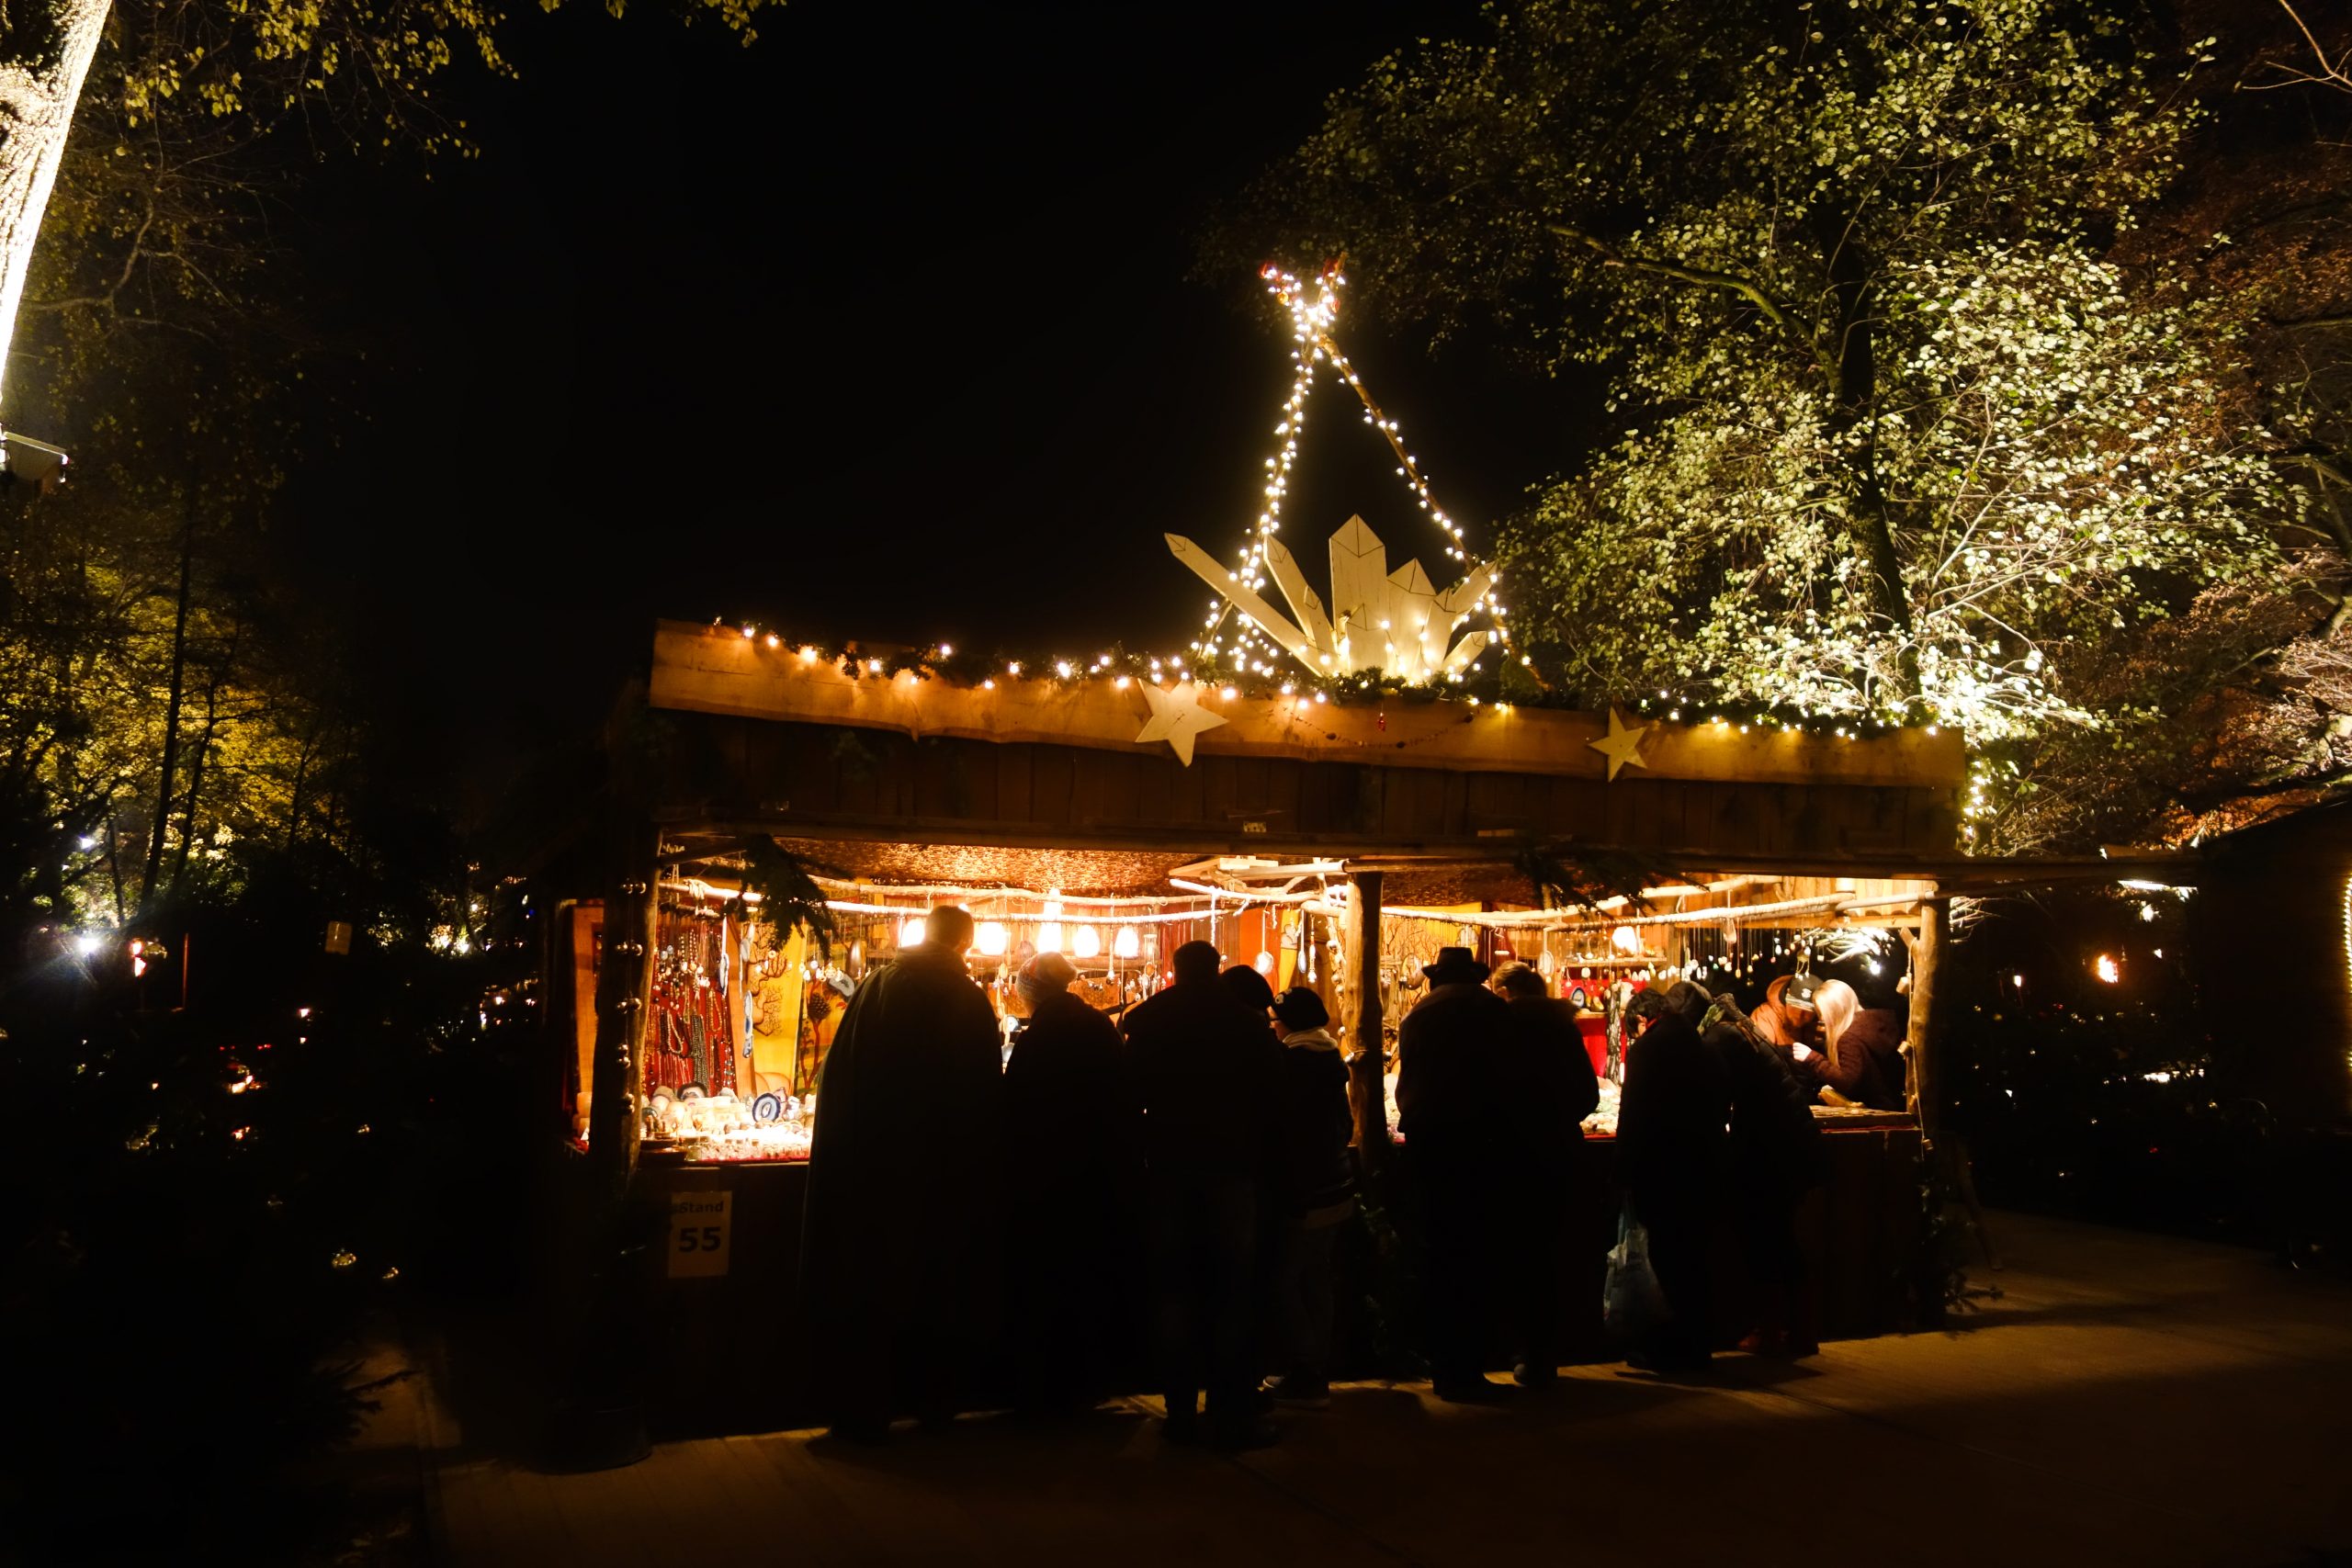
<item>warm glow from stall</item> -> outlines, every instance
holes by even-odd
[[[1611,944],[1619,953],[1631,955],[1643,950],[1639,932],[1631,925],[1619,925],[1611,933]]]
[[[1039,953],[1059,953],[1063,946],[1063,933],[1061,924],[1057,921],[1046,921],[1038,927],[1035,946]]]
[[[925,918],[921,916],[911,916],[901,923],[898,935],[899,944],[902,947],[912,946],[923,942],[925,934]]]
[[[2093,965],[2096,976],[2102,983],[2112,984],[2120,983],[2120,963],[2113,955],[2103,953],[2097,955]]]
[[[1101,938],[1095,928],[1090,925],[1078,927],[1072,938],[1071,950],[1075,956],[1081,958],[1093,958],[1101,953]]]
[[[991,920],[982,922],[978,926],[976,933],[976,946],[982,954],[992,957],[1004,955],[1008,946],[1008,935],[1005,926],[1000,922]]]
[[[1120,958],[1130,959],[1138,957],[1140,949],[1139,934],[1136,927],[1121,927],[1114,937],[1114,953]]]

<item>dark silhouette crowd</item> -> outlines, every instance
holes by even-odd
[[[1276,995],[1264,975],[1194,941],[1172,953],[1170,983],[1114,1021],[1070,992],[1078,971],[1055,952],[1023,963],[1015,982],[1027,1011],[1005,1057],[994,1010],[967,970],[971,916],[945,907],[931,913],[924,939],[868,976],[850,1003],[823,1068],[805,1215],[801,1285],[826,1418],[840,1438],[882,1442],[898,1414],[933,1421],[1002,1395],[1035,1416],[1079,1411],[1140,1382],[1161,1393],[1167,1440],[1237,1451],[1277,1440],[1272,1413],[1329,1404],[1340,1253],[1360,1209],[1350,1064],[1322,998],[1305,986]],[[1576,1258],[1599,1258],[1582,1128],[1600,1092],[1574,1011],[1526,964],[1491,972],[1465,948],[1447,947],[1424,971],[1429,988],[1397,1027],[1397,1170],[1418,1200],[1419,1310],[1434,1392],[1451,1401],[1499,1397],[1487,1368],[1507,1363],[1518,1385],[1539,1391],[1555,1380]],[[1657,1305],[1625,1357],[1635,1370],[1670,1376],[1703,1366],[1714,1346],[1714,1237],[1736,1234],[1757,1320],[1742,1348],[1793,1356],[1815,1349],[1795,1214],[1824,1167],[1812,1103],[1842,1062],[1856,1090],[1885,1092],[1868,1030],[1849,1053],[1802,1045],[1838,998],[1778,993],[1756,1019],[1684,981],[1634,996],[1617,1134],[1623,1227],[1640,1227]],[[1856,1039],[1850,1009],[1835,1019],[1839,1042]]]

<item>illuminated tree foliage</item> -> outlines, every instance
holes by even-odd
[[[302,265],[301,181],[319,160],[349,152],[469,151],[464,123],[441,110],[435,84],[457,64],[506,72],[497,39],[513,8],[480,0],[336,0],[325,5],[175,0],[109,7],[32,258],[6,385],[11,422],[70,446],[74,481],[57,496],[0,500],[0,848],[13,880],[0,890],[0,922],[123,920],[159,898],[237,878],[260,847],[355,854],[348,787],[361,730],[337,673],[334,639],[286,592],[277,569],[288,535],[329,521],[289,514],[285,476],[356,414],[349,389],[364,341]],[[677,15],[714,18],[749,40],[758,0],[678,0]],[[42,39],[12,24],[6,61],[40,54]],[[20,135],[0,155],[0,165],[31,147]]]
[[[2159,658],[2161,623],[2274,591],[2327,590],[2333,542],[2306,531],[2278,462],[2286,449],[2240,350],[2249,304],[2168,254],[2125,256],[2119,244],[2170,186],[2198,124],[2194,50],[2161,68],[2109,11],[2050,0],[1861,0],[1842,4],[1538,1],[1488,11],[1483,38],[1400,52],[1331,103],[1320,130],[1257,187],[1224,238],[1235,254],[1272,238],[1289,259],[1346,254],[1351,276],[1392,313],[1449,334],[1498,332],[1537,367],[1605,362],[1622,434],[1537,495],[1506,534],[1515,623],[1542,662],[1590,701],[1674,692],[1678,696],[1962,728],[2017,795],[2052,736],[2118,732],[2179,694],[2167,669],[2122,692],[2108,677],[2119,663]],[[2014,844],[2062,829],[2018,821]]]

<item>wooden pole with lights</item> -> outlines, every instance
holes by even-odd
[[[1348,964],[1348,1008],[1343,1029],[1353,1053],[1350,1060],[1350,1090],[1360,1161],[1368,1179],[1377,1181],[1385,1170],[1390,1145],[1385,1083],[1385,1055],[1380,981],[1382,871],[1351,872],[1351,919],[1346,935]]]

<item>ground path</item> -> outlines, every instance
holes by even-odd
[[[1838,1344],[1799,1367],[1725,1357],[1703,1384],[1665,1385],[1603,1367],[1576,1368],[1555,1393],[1487,1408],[1442,1404],[1421,1384],[1342,1387],[1328,1412],[1286,1416],[1283,1444],[1235,1461],[1163,1446],[1143,1401],[1057,1427],[976,1417],[867,1451],[791,1432],[663,1445],[641,1466],[592,1475],[547,1475],[474,1455],[428,1410],[427,1531],[433,1560],[458,1565],[848,1564],[913,1562],[1251,1565],[1569,1563],[1723,1564],[2227,1565],[2352,1562],[2352,1287],[2288,1276],[2249,1252],[2002,1214],[2003,1296],[1951,1330]]]

